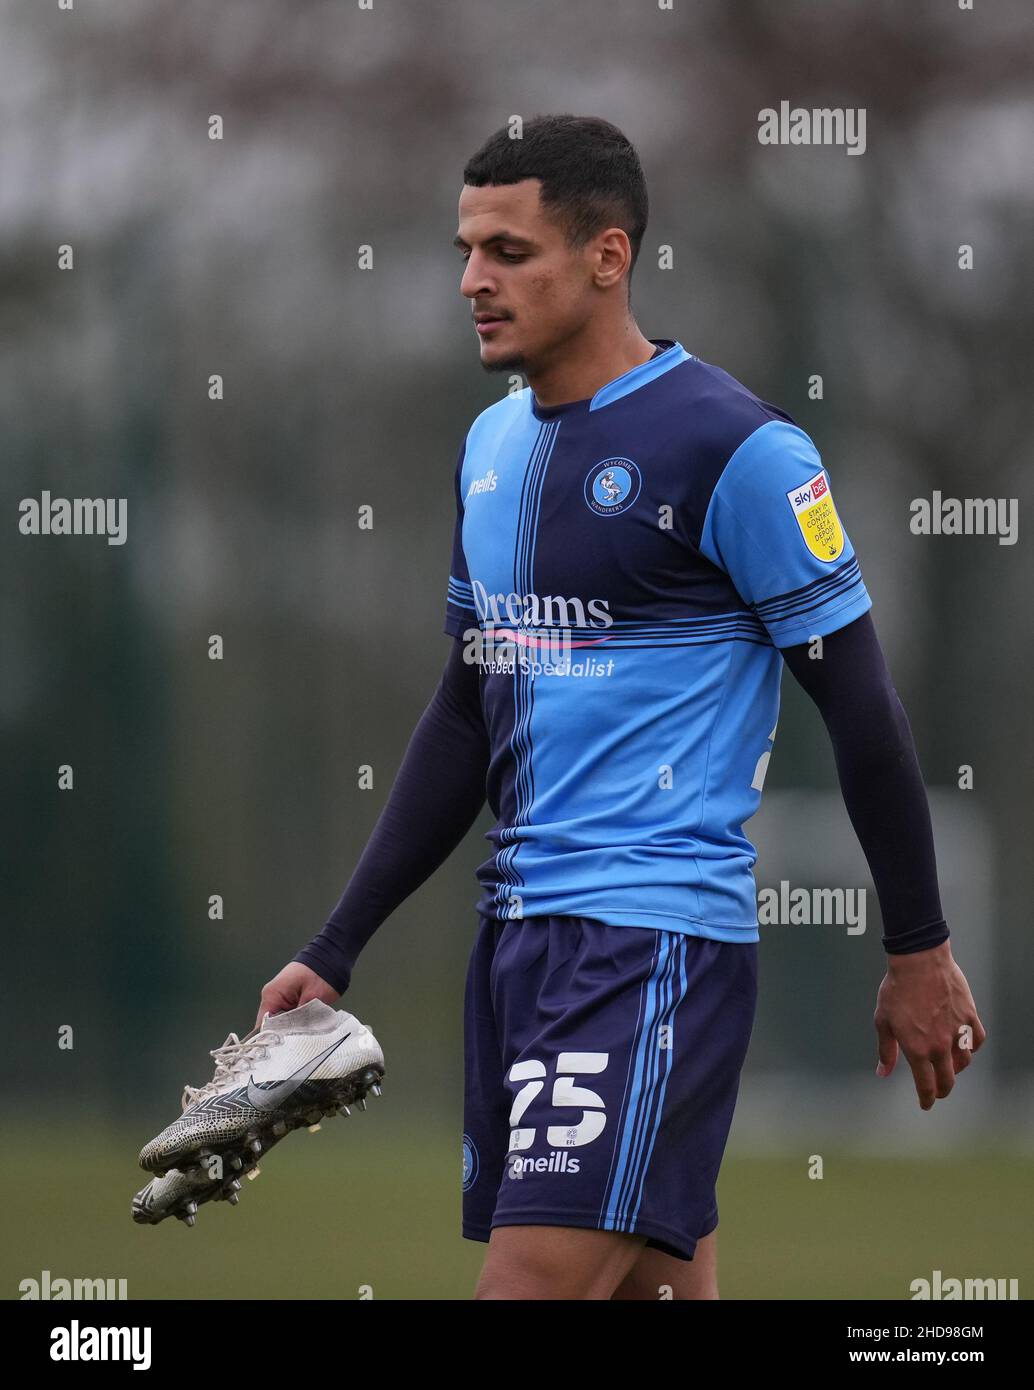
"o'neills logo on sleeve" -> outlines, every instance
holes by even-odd
[[[471,482],[466,495],[467,501],[472,497],[483,493],[495,491],[498,483],[498,476],[491,467],[484,477],[476,479]]]
[[[572,628],[608,628],[614,624],[607,600],[594,598],[586,600],[553,595],[519,594],[515,592],[490,594],[482,583],[473,580],[472,587],[475,606],[480,619],[486,622],[511,624],[515,626]]]

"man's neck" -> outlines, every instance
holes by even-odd
[[[593,327],[587,336],[565,345],[557,361],[534,373],[528,372],[528,380],[538,405],[545,408],[590,398],[611,381],[649,360],[655,353],[655,346],[640,331],[634,320],[629,317],[616,332],[610,327]]]

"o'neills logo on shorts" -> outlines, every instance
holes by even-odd
[[[552,1150],[548,1157],[533,1158],[510,1153],[507,1159],[507,1167],[509,1178],[519,1178],[527,1173],[569,1173],[574,1174],[580,1172],[580,1159],[571,1156],[567,1151]]]
[[[490,594],[482,583],[473,580],[472,587],[475,607],[480,619],[487,622],[535,627],[583,628],[609,628],[613,623],[608,601],[595,598],[584,601],[579,598],[566,598],[562,596],[529,594],[520,595],[515,592]]]

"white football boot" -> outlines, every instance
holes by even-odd
[[[207,1156],[198,1164],[184,1170],[174,1169],[161,1177],[155,1177],[134,1196],[131,1209],[134,1223],[156,1225],[173,1215],[188,1226],[193,1226],[200,1206],[212,1201],[227,1201],[232,1207],[238,1204],[242,1186],[241,1178],[256,1179],[260,1174],[257,1156],[247,1149],[241,1154]],[[263,1159],[280,1139],[272,1136],[264,1144]],[[309,1127],[314,1131],[320,1128],[317,1122]]]
[[[283,1014],[265,1014],[261,1026],[241,1039],[231,1033],[224,1044],[210,1053],[216,1064],[213,1079],[200,1088],[184,1087],[182,1115],[142,1149],[138,1162],[146,1170],[162,1177],[172,1169],[189,1170],[214,1153],[228,1161],[254,1159],[289,1130],[317,1124],[322,1116],[350,1112],[348,1107],[356,1102],[365,1110],[367,1092],[379,1095],[384,1070],[383,1053],[371,1030],[348,1012],[336,1010],[316,999]]]

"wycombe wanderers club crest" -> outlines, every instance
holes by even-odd
[[[585,482],[585,499],[590,508],[599,515],[616,515],[626,510],[635,502],[641,487],[641,475],[635,463],[626,458],[610,458],[595,465],[590,471]]]
[[[463,1134],[463,1143],[462,1191],[466,1191],[472,1186],[478,1175],[479,1167],[478,1153],[475,1145],[468,1135]]]

